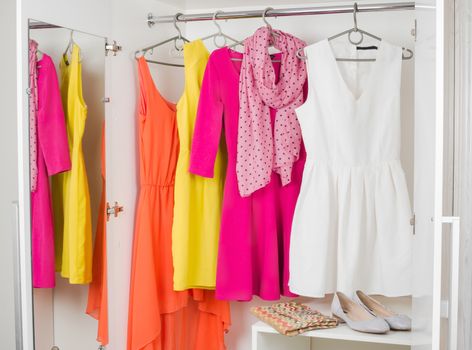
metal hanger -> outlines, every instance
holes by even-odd
[[[214,44],[217,48],[221,48],[227,45],[227,40],[229,40],[233,41],[235,46],[239,45],[243,45],[241,41],[233,38],[224,33],[223,32],[221,27],[217,22],[217,18],[218,14],[220,14],[224,13],[223,11],[219,10],[213,14],[213,19],[212,17],[213,24],[217,27],[218,31],[215,33],[202,38],[200,39],[203,41],[207,40],[212,38]],[[217,39],[222,37],[223,41],[222,45],[218,44],[218,43]]]
[[[262,15],[262,19],[266,25],[270,32],[271,38],[272,36],[272,41],[269,46],[272,47],[275,40],[275,36],[279,35],[278,34],[277,32],[273,31],[273,29],[271,25],[266,18],[267,12],[274,9],[272,7],[268,7],[263,11]],[[244,45],[244,43],[242,42],[238,42],[228,47],[232,48],[238,45]],[[231,60],[234,61],[242,61],[242,59],[240,58],[232,57]],[[282,61],[280,60],[272,60],[273,63],[279,63]]]
[[[365,35],[378,41],[382,41],[382,38],[361,29],[358,26],[357,20],[358,6],[357,2],[355,2],[353,7],[353,11],[354,27],[332,36],[328,38],[328,41],[338,38],[347,34],[348,35],[348,39],[351,44],[356,46],[362,44]],[[360,62],[373,62],[377,60],[374,58],[336,58],[337,61]],[[412,58],[413,54],[412,50],[402,47],[403,50],[402,57],[403,60],[408,60]],[[306,56],[302,54],[303,49],[299,49],[297,52],[297,57],[306,60]],[[368,47],[358,47],[358,49],[377,49],[377,46],[370,46]],[[359,39],[357,40],[353,39],[353,34],[359,34]]]
[[[273,43],[275,42],[275,37],[278,36],[278,33],[274,31],[272,26],[268,21],[266,17],[267,13],[273,9],[272,7],[268,7],[263,11],[262,18],[262,19],[266,25],[267,30],[268,29],[271,36],[272,41],[271,39],[270,47],[273,47]]]
[[[63,53],[63,57],[64,55],[67,60],[66,62],[67,66],[69,64],[69,60],[68,56],[71,55],[72,55],[73,45],[76,44],[76,43],[73,36],[74,34],[74,30],[70,30],[70,36],[68,44],[64,52]],[[79,51],[79,62],[81,62],[83,57],[81,51]]]
[[[177,13],[174,18],[173,24],[178,33],[179,34],[175,36],[153,45],[144,48],[135,52],[135,58],[137,59],[142,56],[145,56],[147,52],[152,52],[154,48],[165,45],[166,44],[172,42],[174,43],[174,47],[178,52],[182,52],[184,44],[189,42],[189,40],[183,36],[180,28],[178,27],[177,22],[179,16],[183,14]],[[146,59],[147,62],[157,64],[168,66],[177,67],[184,67],[184,64],[178,64],[161,61]],[[180,41],[180,46],[179,44]]]
[[[70,36],[68,44],[66,48],[63,53],[63,56],[65,56],[72,53],[73,43],[74,45],[73,32],[75,31],[71,30],[70,32]]]

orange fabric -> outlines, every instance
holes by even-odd
[[[195,343],[195,349],[202,350],[221,350],[226,349],[224,341],[224,335],[229,329],[231,323],[230,316],[230,310],[229,301],[215,300],[215,292],[211,290],[197,290],[193,289],[193,297],[195,301],[198,301],[198,306],[200,311]]]
[[[176,106],[163,98],[155,86],[144,58],[140,58],[138,64],[140,88],[139,119],[140,189],[135,224],[130,290],[128,329],[128,350],[225,350],[223,335],[229,326],[229,303],[215,300],[213,291],[183,291],[177,292],[173,290],[172,233],[175,170],[179,148],[176,119]]]
[[[101,166],[102,180],[102,191],[97,224],[93,257],[92,281],[89,286],[88,300],[86,313],[98,320],[98,324],[97,341],[102,345],[108,345],[108,304],[107,281],[107,258],[106,235],[106,191],[105,152],[105,125],[103,125],[102,132]]]

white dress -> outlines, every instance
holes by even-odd
[[[306,47],[309,89],[307,101],[297,111],[307,155],[300,195],[297,203],[293,222],[290,252],[290,290],[300,295],[318,297],[337,291],[349,293],[361,288],[365,293],[398,296],[411,294],[411,259],[412,229],[410,225],[411,211],[405,176],[400,161],[401,128],[400,121],[400,96],[402,49],[383,41],[379,45],[375,62],[365,63],[337,62],[335,57],[355,57],[363,54],[372,56],[373,51],[356,53],[355,45],[343,44],[340,48],[345,52],[333,52],[333,46],[327,39]]]

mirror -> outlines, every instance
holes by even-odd
[[[35,287],[33,292],[35,348],[41,350],[56,346],[60,349],[77,350],[97,348],[97,321],[86,313],[89,290],[88,283],[92,277],[92,252],[102,190],[101,165],[102,131],[105,112],[103,100],[105,93],[105,38],[75,30],[35,20],[29,20],[29,38],[37,42],[37,79],[38,105],[48,109],[55,99],[61,102],[64,115],[65,129],[58,128],[60,121],[54,111],[42,116],[35,111],[36,134],[30,127],[30,145],[36,143],[37,186],[31,197],[32,207],[31,214],[33,258],[33,283]],[[72,169],[68,171],[60,164],[56,166],[48,158],[48,151],[59,163],[65,159],[62,154],[64,148],[68,151]],[[45,273],[43,269],[50,269],[54,257],[56,272],[54,289],[54,279],[45,282],[41,276]],[[52,80],[51,66],[55,69],[58,81],[43,87],[45,76]],[[44,222],[49,223],[47,217],[53,215],[52,226],[55,235],[49,237],[51,230],[45,230]],[[74,269],[74,261],[80,261],[76,264],[84,267],[84,274],[79,271],[81,267]],[[75,50],[80,47],[79,60],[75,61]],[[51,256],[51,244],[55,246],[55,254]],[[30,118],[33,104],[30,98]],[[55,149],[48,149],[48,141]],[[41,137],[48,132],[47,139]]]

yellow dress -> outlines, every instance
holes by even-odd
[[[210,54],[200,39],[184,45],[185,85],[184,92],[177,105],[177,119],[180,147],[175,178],[175,193],[174,216],[172,234],[172,249],[174,269],[174,290],[179,291],[192,288],[214,289],[216,280],[216,269],[222,202],[226,164],[226,157],[221,145],[216,159],[213,178],[205,178],[189,173],[191,143],[197,111],[199,96],[206,65]]]
[[[70,155],[72,166],[70,171],[56,175],[52,178],[52,184],[55,230],[55,248],[56,270],[72,284],[86,284],[92,281],[92,229],[90,199],[88,183],[82,147],[82,142],[87,114],[87,108],[82,95],[82,82],[80,56],[80,48],[74,43],[70,60],[65,54],[60,63],[62,101],[66,118],[66,122]]]

